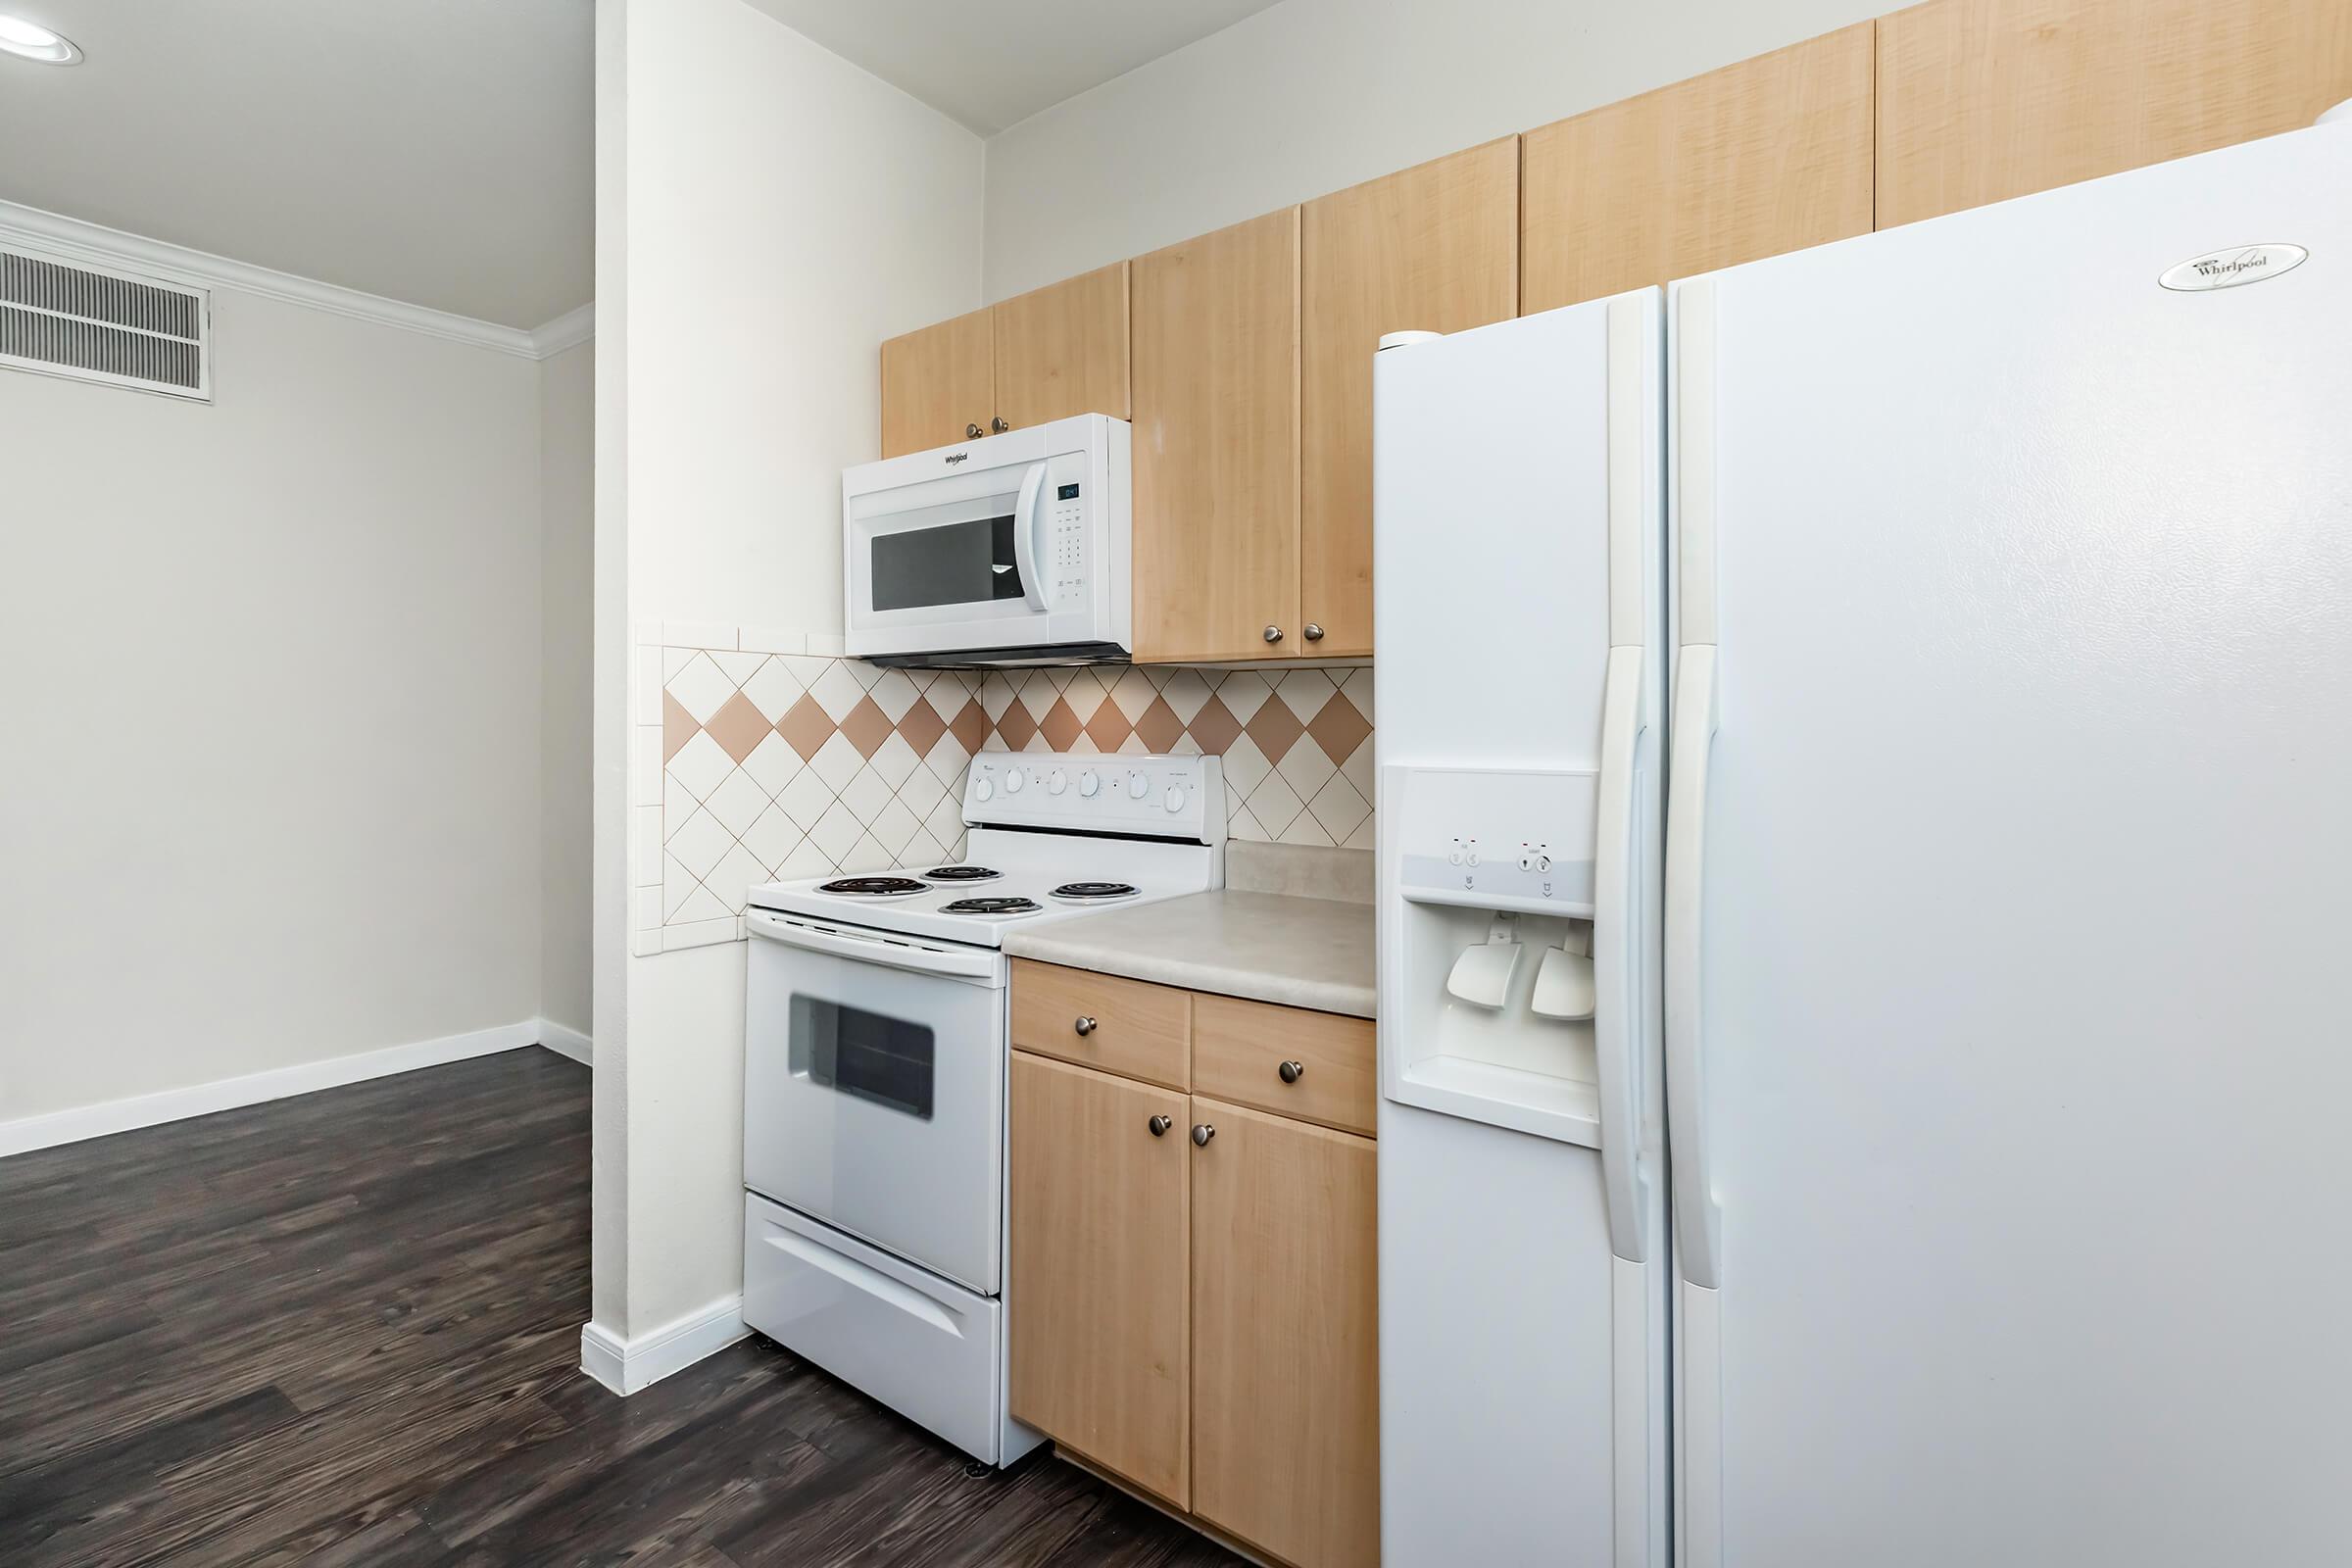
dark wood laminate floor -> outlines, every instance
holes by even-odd
[[[1008,1474],[967,1477],[960,1453],[756,1337],[624,1401],[577,1372],[579,1330],[589,1311],[589,1072],[534,1048],[0,1161],[0,1564],[679,1564],[694,1568],[821,1568],[825,1565],[1163,1565],[1236,1562],[1219,1548],[1066,1465],[1040,1454]]]

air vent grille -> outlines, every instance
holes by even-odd
[[[185,397],[209,399],[208,302],[205,292],[0,249],[0,365]]]

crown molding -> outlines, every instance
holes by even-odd
[[[541,360],[585,340],[593,331],[593,306],[584,306],[534,330],[508,327],[273,270],[0,200],[0,244],[40,251],[59,260],[135,271],[186,286],[226,288],[526,359]]]

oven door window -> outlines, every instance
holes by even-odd
[[[869,577],[873,612],[1024,599],[1027,591],[1016,562],[1013,515],[1009,514],[874,535],[870,543]]]
[[[802,994],[791,999],[789,1057],[790,1072],[814,1084],[927,1121],[932,1119],[935,1107],[936,1047],[933,1029]]]

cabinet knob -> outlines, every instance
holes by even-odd
[[[967,423],[966,434],[966,439],[976,439],[981,437],[986,433],[977,422]]]
[[[1213,1125],[1202,1123],[1193,1127],[1191,1137],[1197,1147],[1205,1147],[1215,1134]]]
[[[1151,1135],[1156,1138],[1164,1136],[1173,1125],[1172,1117],[1165,1114],[1154,1114],[1149,1120],[1148,1124]]]
[[[1278,1067],[1278,1073],[1282,1081],[1287,1084],[1296,1084],[1303,1074],[1303,1063],[1298,1060],[1283,1060]]]
[[[1097,1021],[1093,1016],[1081,1015],[1075,1019],[1074,1024],[1075,1033],[1082,1037],[1090,1035],[1098,1028]]]
[[[1280,642],[1284,635],[1282,628],[1278,625],[1270,624],[1263,629],[1263,640],[1268,644],[1275,644]]]
[[[1303,634],[1306,640],[1313,642],[1317,642],[1323,639],[1325,635],[1324,628],[1315,623],[1309,623],[1303,627]]]
[[[991,424],[991,430],[995,433],[1005,433],[1012,427],[1001,415],[992,417]]]

